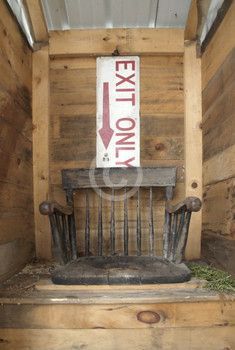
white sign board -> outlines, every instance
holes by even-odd
[[[140,144],[139,97],[139,57],[134,57],[105,57],[97,58],[97,140],[96,167],[121,167],[140,166]]]

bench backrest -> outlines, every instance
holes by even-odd
[[[116,238],[115,201],[116,189],[124,188],[123,204],[123,254],[128,256],[129,250],[129,242],[128,197],[137,191],[136,202],[136,255],[141,255],[142,251],[141,213],[140,206],[141,198],[139,188],[146,188],[149,192],[149,213],[148,217],[149,231],[149,255],[155,255],[154,248],[154,238],[155,232],[153,215],[153,190],[158,187],[164,188],[166,201],[172,199],[173,193],[173,189],[176,183],[176,167],[145,167],[143,168],[106,168],[84,169],[66,169],[62,170],[62,185],[67,194],[67,200],[69,205],[73,204],[73,195],[76,190],[83,189],[89,189],[93,188],[99,196],[97,229],[98,243],[97,251],[99,256],[104,255],[103,228],[102,189],[103,188],[111,188],[110,202],[110,248],[109,255],[116,254],[115,244]],[[89,256],[90,252],[90,213],[88,190],[86,194],[85,225],[85,256]]]

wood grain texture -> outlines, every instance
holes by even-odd
[[[190,302],[180,303],[168,304],[161,303],[153,304],[137,304],[81,305],[68,304],[60,305],[53,305],[5,304],[0,306],[0,329],[6,328],[25,329],[80,329],[131,329],[162,328],[166,330],[170,328],[193,327],[214,327],[218,325],[234,326],[235,314],[235,303],[223,301],[206,302],[196,303]],[[139,321],[138,315],[147,311],[150,315],[155,313],[160,316],[159,322],[151,323]]]
[[[1,17],[0,22],[0,44],[1,48],[0,63],[0,264],[1,268],[0,277],[1,281],[15,273],[33,256],[34,229],[33,214],[32,137],[32,120],[31,103],[32,83],[31,79],[32,75],[32,54],[16,23],[4,1],[0,1],[0,8]]]
[[[103,329],[83,330],[62,330],[58,329],[52,330],[36,330],[4,329],[0,330],[1,344],[2,350],[55,350],[71,350],[84,348],[88,350],[100,350],[101,344],[103,350],[114,350],[118,349],[139,350],[150,350],[154,349],[165,350],[182,350],[180,349],[201,350],[206,345],[208,350],[232,349],[235,345],[234,336],[235,327],[218,327],[199,327],[195,328],[187,327],[176,329],[156,329],[134,330],[107,330]]]
[[[231,236],[235,238],[235,220],[234,216],[235,210],[235,202],[234,198],[235,188],[235,178],[231,178],[231,179],[220,181],[214,184],[204,186],[203,195],[204,210],[203,211],[203,231],[221,235],[226,236]]]
[[[234,22],[235,14],[235,4],[233,1],[222,22],[213,37],[206,49],[202,57],[202,90],[204,90],[210,80],[214,75],[226,58],[235,44],[235,38],[234,34],[235,30],[235,20]]]
[[[213,234],[209,231],[204,231],[202,241],[202,255],[204,260],[209,264],[215,267],[223,270],[235,277],[235,262],[234,258],[235,252],[235,240],[227,236],[222,236],[217,234]]]
[[[122,55],[135,55],[172,54],[183,54],[183,47],[184,29],[177,29],[163,28],[157,29],[121,29],[102,29],[78,30],[54,31],[50,31],[50,56],[88,56],[111,55],[116,49]]]
[[[64,189],[93,188],[97,187],[108,188],[112,186],[118,188],[119,188],[122,180],[125,181],[125,187],[130,187],[136,186],[143,187],[158,187],[175,186],[176,182],[176,167],[154,167],[146,168],[148,167],[135,168],[129,167],[131,168],[97,168],[91,172],[91,169],[62,169],[62,185]],[[94,178],[94,183],[91,183],[91,177]],[[122,184],[121,187],[124,187]]]
[[[235,120],[234,116],[235,96],[235,85],[234,81],[235,75],[235,49],[232,49],[230,53],[203,91],[202,99],[203,105],[203,138],[204,142],[203,146],[204,162],[217,154],[224,151],[235,143]]]
[[[34,126],[33,137],[33,166],[34,188],[34,207],[35,229],[36,248],[37,256],[43,258],[51,258],[51,249],[50,245],[51,237],[48,219],[39,213],[39,206],[41,202],[49,199],[49,120],[49,100],[50,96],[49,85],[49,62],[48,47],[45,47],[40,50],[33,53],[33,95],[32,99],[33,113],[33,122]]]
[[[232,250],[233,242],[231,241],[235,236],[235,226],[234,217],[235,209],[234,196],[235,162],[234,158],[235,150],[235,117],[234,113],[235,101],[235,86],[234,82],[235,74],[235,46],[234,33],[235,5],[233,1],[231,6],[213,36],[202,56],[202,97],[203,119],[202,127],[203,131],[203,156],[204,160],[203,165],[204,200],[203,221],[203,255],[207,254],[207,261],[212,263],[219,267],[234,273],[234,265],[232,262]]]
[[[44,44],[48,43],[49,36],[43,11],[41,2],[38,0],[25,0],[26,7],[28,11],[29,17],[32,25],[35,43],[38,44]]]
[[[89,168],[92,160],[95,156],[96,142],[96,61],[95,57],[78,58],[64,57],[50,60],[50,82],[51,94],[50,113],[51,117],[50,124],[50,176],[52,196],[56,200],[63,203],[65,199],[61,186],[61,168],[76,168],[80,167]],[[183,83],[183,61],[182,56],[142,56],[140,60],[141,84],[141,166],[177,166],[177,183],[174,200],[179,201],[184,198],[184,160],[184,124]],[[154,222],[157,226],[156,239],[156,245],[161,249],[164,206],[163,196],[161,192],[154,200]],[[97,223],[98,203],[95,197],[95,193],[90,192],[90,213],[91,247],[92,251],[96,251],[97,241]],[[143,194],[142,207],[142,222],[143,249],[147,251],[148,247],[148,222],[147,218],[148,212],[148,201],[147,194]],[[129,233],[129,243],[133,250],[136,244],[134,231],[135,231],[136,217],[135,198],[128,203],[128,212],[130,220]],[[110,215],[110,203],[106,201],[103,205],[103,211],[104,251],[108,250],[109,245]],[[77,218],[84,218],[84,193],[82,192],[75,197],[75,209]],[[117,232],[122,232],[123,226],[123,208],[120,204],[115,206],[115,224]],[[78,232],[77,233],[81,251],[84,246],[84,238],[85,222],[80,219],[77,223]],[[117,234],[117,250],[121,249],[123,243],[121,234]]]
[[[4,244],[0,244],[0,261],[5,262],[0,264],[0,283],[16,273],[25,266],[25,264],[31,260],[33,255],[34,249],[34,244],[26,239],[22,239],[22,237],[11,241]]]
[[[234,178],[235,176],[235,158],[234,160],[235,145],[234,145],[225,149],[224,151],[217,154],[212,157],[204,162],[203,165],[203,181],[205,185],[207,185],[219,182],[230,178]]]
[[[202,119],[201,96],[201,59],[196,57],[196,42],[190,42],[185,46],[184,63],[184,93],[185,115],[184,121],[185,125],[185,167],[186,171],[185,176],[185,191],[186,197],[191,196],[202,198],[202,134],[201,125]],[[193,214],[189,231],[189,238],[186,250],[186,257],[192,259],[196,259],[200,257],[201,241],[202,212],[198,212]]]
[[[197,6],[198,1],[196,0],[191,0],[191,2],[190,6],[186,23],[184,33],[184,40],[190,40],[190,41],[198,39],[197,38],[198,19],[198,4]]]

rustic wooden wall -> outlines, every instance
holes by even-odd
[[[61,188],[61,179],[60,172],[61,168],[80,167],[90,167],[91,163],[95,156],[96,146],[96,57],[79,58],[60,58],[52,59],[50,65],[51,120],[50,167],[50,179],[53,198],[61,201],[64,197]],[[183,76],[183,56],[142,56],[140,60],[141,64],[140,70],[141,88],[140,94],[141,98],[141,166],[174,165],[178,166],[178,182],[176,192],[176,200],[184,197],[184,177],[183,173],[184,151],[184,129]],[[95,237],[97,229],[97,202],[92,194],[90,206],[94,209],[91,219],[91,229]],[[156,212],[155,219],[158,223],[158,234],[162,233],[162,222],[160,218],[163,213],[163,197],[161,193],[156,197],[159,201],[159,208]],[[135,229],[135,201],[130,200],[129,206],[130,214],[130,233],[132,242]],[[147,212],[148,202],[147,193],[143,193],[142,211],[143,227],[147,229]],[[76,202],[77,214],[84,219],[84,194],[82,194]],[[121,229],[123,224],[123,208],[121,202],[117,206],[117,227]],[[107,206],[105,213],[106,224],[104,228],[106,232],[108,246],[109,213],[110,203],[106,202],[103,206]],[[79,240],[83,246],[84,220],[78,223]],[[94,237],[93,248],[96,242]],[[147,240],[144,245],[147,247]]]
[[[234,259],[235,247],[235,35],[235,3],[233,2],[223,21],[220,25],[202,57],[202,85],[203,89],[202,93],[203,107],[203,156],[204,162],[203,166],[204,190],[203,229],[203,253],[207,259],[235,274],[235,263]]]
[[[32,145],[31,138],[32,130],[31,107],[31,52],[22,36],[18,26],[9,11],[4,1],[0,1],[0,115],[0,280],[19,269],[32,254],[32,243],[34,239],[33,208],[32,171]]]

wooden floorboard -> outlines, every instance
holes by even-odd
[[[0,335],[1,341],[0,346],[1,350],[95,350],[193,350],[232,350],[235,346],[235,338],[234,340],[235,327],[219,327],[207,328],[201,327],[199,328],[161,329],[127,330],[111,330],[103,329],[81,330],[63,330],[59,329],[51,330],[16,330],[8,329],[0,330]]]
[[[50,282],[50,270],[56,268],[55,264],[33,264],[26,267],[23,271],[0,286],[0,350],[7,350],[135,350],[182,350],[233,350],[235,345],[234,333],[235,329],[235,295],[220,295],[203,288],[203,283],[194,279],[189,282],[180,284],[133,286],[55,286]]]

